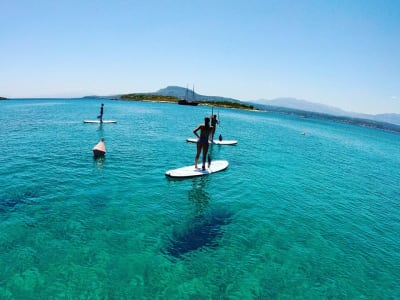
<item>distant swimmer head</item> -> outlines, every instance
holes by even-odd
[[[102,139],[100,140],[104,142],[106,140],[104,138],[100,138]]]

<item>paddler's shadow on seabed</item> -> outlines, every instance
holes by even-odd
[[[192,189],[188,191],[188,197],[190,204],[194,204],[194,211],[189,219],[174,226],[172,233],[166,246],[162,251],[171,258],[176,258],[181,259],[186,257],[191,253],[201,249],[214,249],[219,246],[219,241],[224,232],[224,227],[231,222],[233,216],[231,212],[218,209],[210,209],[209,204],[210,200],[210,196],[205,190],[208,180],[206,177],[192,179]]]

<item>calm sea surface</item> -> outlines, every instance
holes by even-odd
[[[0,299],[327,299],[400,299],[400,135],[372,129],[313,119],[267,113],[215,108],[221,120],[216,135],[238,140],[237,146],[212,146],[213,159],[226,159],[231,164],[226,171],[195,179],[171,180],[164,175],[167,170],[194,164],[195,144],[186,143],[185,138],[194,137],[192,131],[211,111],[211,107],[195,107],[164,103],[105,101],[104,119],[116,119],[118,124],[83,124],[83,119],[96,119],[101,100],[79,100],[44,99],[0,101]],[[91,149],[104,136],[107,152],[104,160],[94,160]]]

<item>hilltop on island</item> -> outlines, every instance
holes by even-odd
[[[83,98],[98,98],[103,99],[105,98],[114,100],[135,101],[146,101],[161,102],[178,103],[179,101],[186,100],[190,102],[195,102],[199,105],[204,105],[220,107],[240,109],[249,110],[259,110],[259,108],[254,107],[253,103],[244,103],[241,101],[229,98],[222,97],[216,96],[207,96],[198,94],[193,91],[188,92],[188,89],[176,86],[170,86],[156,92],[146,93],[133,93],[120,95],[106,96],[87,96]]]
[[[136,101],[147,101],[166,102],[177,103],[182,99],[172,96],[167,96],[152,94],[129,94],[120,96],[119,100]],[[206,105],[220,107],[230,108],[243,109],[254,110],[255,108],[251,105],[249,105],[238,103],[226,101],[198,101],[199,105]]]
[[[138,101],[147,101],[166,102],[177,103],[181,100],[185,98],[186,92],[185,88],[175,87],[170,87],[160,90],[155,93],[135,93],[122,95],[113,98],[118,98],[119,100]],[[191,92],[189,101],[196,101],[200,105],[206,105],[220,107],[241,109],[252,110],[257,110],[253,105],[249,104],[245,104],[237,100],[232,99],[228,98],[207,96],[200,95],[193,92]]]

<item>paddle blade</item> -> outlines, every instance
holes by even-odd
[[[212,155],[208,155],[208,167],[210,167],[212,159],[211,156]]]

